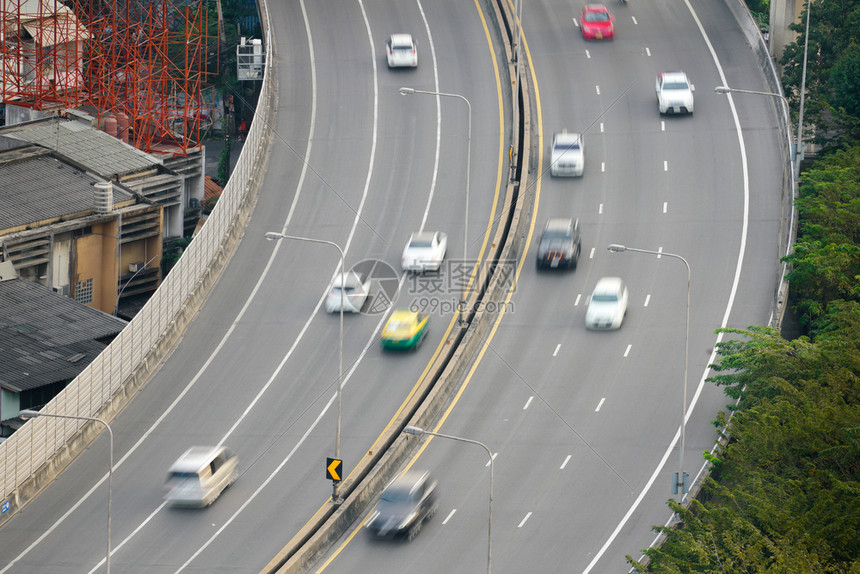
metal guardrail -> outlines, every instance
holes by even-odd
[[[48,412],[112,420],[156,370],[175,344],[215,282],[236,244],[258,192],[260,175],[266,158],[276,94],[272,71],[272,46],[267,7],[263,2],[261,19],[266,40],[265,51],[266,65],[259,103],[244,146],[230,179],[209,218],[160,287],[136,316],[97,358],[44,408]],[[0,526],[47,485],[85,448],[97,437],[102,428],[86,421],[40,417],[29,420],[0,446]]]

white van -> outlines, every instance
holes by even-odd
[[[169,469],[165,499],[173,506],[192,506],[205,507],[213,503],[225,488],[231,485],[238,477],[238,458],[228,447],[215,447],[195,446],[187,450]]]

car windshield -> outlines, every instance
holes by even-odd
[[[668,82],[664,83],[663,90],[688,90],[688,84],[683,81],[674,81],[672,82]]]
[[[347,285],[344,289],[343,288],[344,293],[348,294],[356,289],[352,286]],[[339,286],[335,286],[331,289],[333,293],[340,293],[341,289]]]
[[[591,22],[602,22],[609,21],[609,15],[603,12],[590,12],[586,14],[586,21]]]
[[[543,237],[542,237],[544,241],[553,240],[565,240],[570,238],[570,234],[564,230],[553,230],[551,229],[544,232]]]
[[[410,492],[408,490],[400,488],[391,488],[382,493],[381,499],[387,502],[396,503],[408,502],[411,498]]]
[[[617,295],[613,294],[608,294],[604,293],[602,294],[595,294],[592,298],[593,301],[598,302],[617,302]]]
[[[392,320],[388,325],[388,329],[394,331],[404,329],[408,329],[410,326],[410,322],[407,320]]]
[[[410,248],[432,248],[432,241],[428,239],[413,239],[410,243]]]
[[[557,151],[576,150],[580,150],[580,145],[577,141],[573,143],[560,143],[556,144],[554,149]]]

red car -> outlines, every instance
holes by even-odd
[[[614,39],[614,18],[609,12],[605,5],[601,4],[589,4],[584,7],[580,14],[580,23],[583,39]]]

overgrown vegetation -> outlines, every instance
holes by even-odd
[[[668,503],[681,519],[673,528],[653,527],[667,537],[661,547],[646,550],[647,567],[628,556],[628,562],[641,572],[690,573],[860,573],[860,314],[860,64],[860,0],[823,0],[812,3],[804,128],[824,148],[811,167],[802,173],[798,199],[799,229],[794,252],[784,259],[790,264],[790,303],[808,333],[790,342],[773,329],[762,327],[725,331],[739,338],[723,341],[718,348],[719,358],[710,381],[725,388],[726,395],[739,403],[718,414],[715,424],[728,440],[708,458],[713,473],[704,482],[700,496],[685,509],[670,499]],[[798,40],[785,49],[783,85],[797,108],[803,52],[803,26],[797,24]]]

